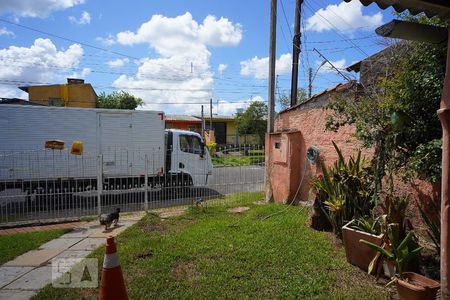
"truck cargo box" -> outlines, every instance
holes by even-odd
[[[145,156],[149,162],[148,168],[150,175],[159,173],[164,167],[165,152],[164,139],[164,116],[162,112],[154,111],[140,111],[105,109],[94,109],[38,106],[0,105],[0,180],[19,179],[28,180],[41,178],[91,178],[97,176],[98,158],[100,154],[103,159],[103,173],[106,177],[129,176],[139,176],[145,173]],[[64,140],[64,150],[45,149],[46,141]],[[71,154],[70,147],[74,141],[81,141],[83,145],[83,153],[79,155]]]

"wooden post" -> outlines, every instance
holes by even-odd
[[[304,0],[296,0],[295,15],[294,31],[293,44],[293,53],[292,60],[293,58],[292,67],[291,90],[291,107],[296,105],[297,103],[298,76],[298,66],[300,51],[301,39],[300,26],[301,10],[301,6]]]
[[[274,118],[275,110],[274,112],[275,102],[275,76],[276,54],[276,31],[277,9],[277,0],[270,0],[271,4],[270,19],[270,32],[269,55],[269,72],[268,95],[268,116],[266,140],[265,167],[265,198],[268,202],[272,201],[272,191],[270,178],[271,170],[271,159],[268,152],[269,147],[268,142],[270,134],[274,131]]]
[[[440,272],[441,282],[441,299],[450,299],[450,264],[449,266],[450,254],[450,201],[449,197],[450,189],[450,28],[449,26],[448,34],[447,57],[445,78],[440,106],[438,113],[442,126],[443,132],[442,162],[441,213],[441,268]]]

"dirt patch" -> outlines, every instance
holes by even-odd
[[[175,209],[164,210],[157,212],[159,214],[160,218],[165,219],[175,217],[177,217],[185,214],[187,210],[187,208],[179,208]]]
[[[158,223],[154,223],[146,224],[143,226],[143,228],[144,233],[158,233],[162,234],[166,232],[168,228],[169,227],[165,224],[161,222],[156,222]]]
[[[133,256],[135,260],[136,259],[144,259],[151,258],[153,255],[153,251],[150,249],[148,249],[141,253],[136,254]]]
[[[174,278],[178,281],[187,281],[187,282],[191,288],[198,288],[198,275],[196,271],[195,265],[191,262],[181,261],[172,269],[172,274]]]
[[[227,212],[234,213],[240,213],[250,210],[250,207],[242,206],[237,206],[239,207],[234,207],[227,210]]]

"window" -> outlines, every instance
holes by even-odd
[[[198,137],[189,135],[180,135],[180,140],[179,138],[180,146],[180,150],[184,152],[196,154],[200,154],[204,151],[202,151],[203,146],[200,139]]]
[[[64,101],[60,98],[49,98],[48,101],[48,105],[51,106],[56,106],[60,107],[64,106]]]

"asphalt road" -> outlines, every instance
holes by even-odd
[[[220,198],[228,194],[243,192],[255,192],[263,190],[264,166],[242,166],[240,167],[218,167],[213,169],[213,173],[206,186],[198,187],[172,187],[154,190],[149,192],[148,197],[149,209],[195,203],[197,201],[203,201],[214,198]],[[50,196],[43,201],[35,204],[29,208],[27,201],[21,201],[13,205],[3,208],[0,213],[0,223],[12,221],[8,217],[12,217],[16,221],[36,219],[43,219],[64,218],[96,214],[97,202],[96,191],[79,193],[71,198],[67,198],[61,197],[57,199]],[[104,191],[101,200],[102,212],[109,212],[117,207],[121,207],[123,211],[132,211],[144,209],[145,192],[141,189],[137,189],[122,191]],[[7,214],[8,218],[4,218]]]

